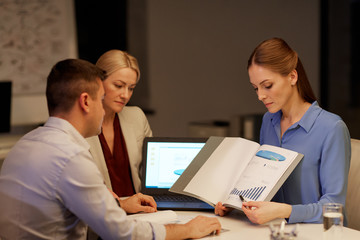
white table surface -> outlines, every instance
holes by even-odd
[[[222,226],[222,228],[228,230],[219,235],[209,236],[202,239],[224,239],[228,240],[235,239],[240,239],[259,240],[270,239],[270,230],[268,225],[262,225],[252,224],[247,218],[244,214],[238,211],[234,211],[229,215],[224,217],[220,217],[211,212],[204,212],[182,211],[176,211],[176,213],[180,222],[186,222],[196,216],[201,215],[218,218]],[[323,224],[298,224],[298,233],[297,240],[321,240],[323,236]],[[343,229],[342,239],[347,240],[360,240],[360,231],[355,230],[345,227]],[[293,229],[296,226],[293,224],[286,224],[286,231]]]

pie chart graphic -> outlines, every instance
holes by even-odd
[[[269,160],[278,161],[283,161],[287,159],[283,156],[277,153],[271,151],[265,150],[261,150],[256,153],[256,156],[264,158]]]

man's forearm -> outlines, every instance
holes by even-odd
[[[192,237],[191,236],[190,229],[188,228],[183,224],[167,224],[169,225],[165,225],[166,231],[166,240],[187,239]]]

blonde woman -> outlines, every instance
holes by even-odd
[[[98,60],[96,64],[98,67],[106,71],[106,78],[103,82],[105,93],[103,104],[105,114],[100,135],[93,137],[87,139],[91,146],[90,150],[95,162],[103,176],[107,187],[120,197],[125,196],[130,196],[140,191],[140,178],[139,173],[141,160],[141,155],[143,139],[153,135],[147,119],[142,110],[138,107],[133,106],[129,107],[127,105],[140,78],[140,72],[137,59],[125,52],[118,50],[110,50],[102,55]]]

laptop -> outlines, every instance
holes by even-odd
[[[190,163],[205,144],[208,138],[200,138],[178,137],[174,138],[166,137],[145,137],[143,145],[143,151],[141,192],[148,195],[153,196],[157,204],[157,208],[160,210],[168,209],[175,210],[209,210],[213,211],[214,207],[202,201],[192,197],[169,192],[169,190]]]

